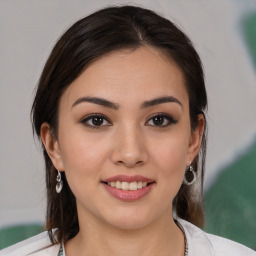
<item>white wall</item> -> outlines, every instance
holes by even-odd
[[[44,168],[39,146],[33,139],[29,116],[33,97],[33,91],[45,62],[52,47],[60,35],[67,27],[80,18],[85,16],[93,11],[109,4],[134,3],[156,10],[172,20],[190,36],[201,56],[204,63],[209,101],[209,141],[206,180],[206,185],[210,185],[219,169],[250,144],[256,133],[256,80],[254,70],[243,41],[239,26],[242,15],[251,10],[256,10],[256,4],[254,0],[237,1],[233,0],[219,1],[170,1],[166,0],[150,1],[143,0],[131,2],[125,1],[109,1],[105,0],[83,1],[53,0],[41,1],[28,0],[18,1],[0,1],[0,164],[0,227],[21,222],[44,222]]]

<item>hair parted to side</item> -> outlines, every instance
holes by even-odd
[[[200,59],[189,38],[170,21],[149,10],[133,6],[122,6],[118,7],[109,7],[98,11],[78,21],[67,30],[58,41],[54,47],[46,63],[40,78],[31,112],[32,124],[34,130],[40,140],[40,126],[45,122],[49,123],[54,138],[58,140],[58,109],[60,98],[65,90],[90,64],[106,54],[117,50],[126,49],[135,50],[139,47],[146,45],[154,47],[164,51],[175,61],[183,73],[189,98],[191,129],[195,129],[198,124],[198,113],[204,113],[207,106],[207,97],[205,88],[203,71]],[[78,233],[79,228],[75,197],[69,187],[64,173],[62,174],[63,188],[59,195],[55,191],[57,171],[53,165],[45,149],[43,148],[46,172],[47,205],[46,228],[53,243],[66,241],[74,237]],[[193,162],[194,168],[199,178],[197,184],[190,186],[182,185],[173,203],[177,216],[186,220],[198,226],[202,226],[204,221],[202,202],[202,196],[206,142],[206,131],[204,131],[200,152]],[[197,198],[192,191],[194,186],[199,186]],[[57,228],[54,235],[51,229]]]

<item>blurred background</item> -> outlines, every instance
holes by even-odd
[[[204,65],[209,102],[208,118],[209,134],[205,182],[205,195],[206,231],[234,240],[256,250],[256,0],[246,0],[204,1],[200,0],[180,1],[157,0],[119,1],[96,0],[92,1],[80,0],[46,0],[42,1],[26,0],[2,0],[0,6],[0,143],[0,249],[40,232],[44,223],[45,207],[44,166],[39,144],[33,137],[30,121],[30,112],[34,90],[45,62],[55,42],[72,23],[98,9],[109,5],[134,4],[154,10],[171,20],[189,35],[201,57]]]

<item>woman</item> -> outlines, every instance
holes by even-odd
[[[253,251],[234,242],[205,233],[197,227],[203,227],[202,193],[206,144],[206,121],[204,113],[207,106],[207,99],[202,68],[200,59],[187,36],[169,21],[148,10],[131,6],[122,6],[103,9],[75,23],[57,42],[44,68],[38,86],[32,110],[32,118],[34,130],[42,142],[46,167],[47,203],[46,232],[3,251],[0,255],[135,255],[197,255],[256,255]]]

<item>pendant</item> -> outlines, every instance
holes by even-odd
[[[59,193],[60,193],[63,187],[63,181],[61,181],[57,183],[56,186],[56,192]]]

